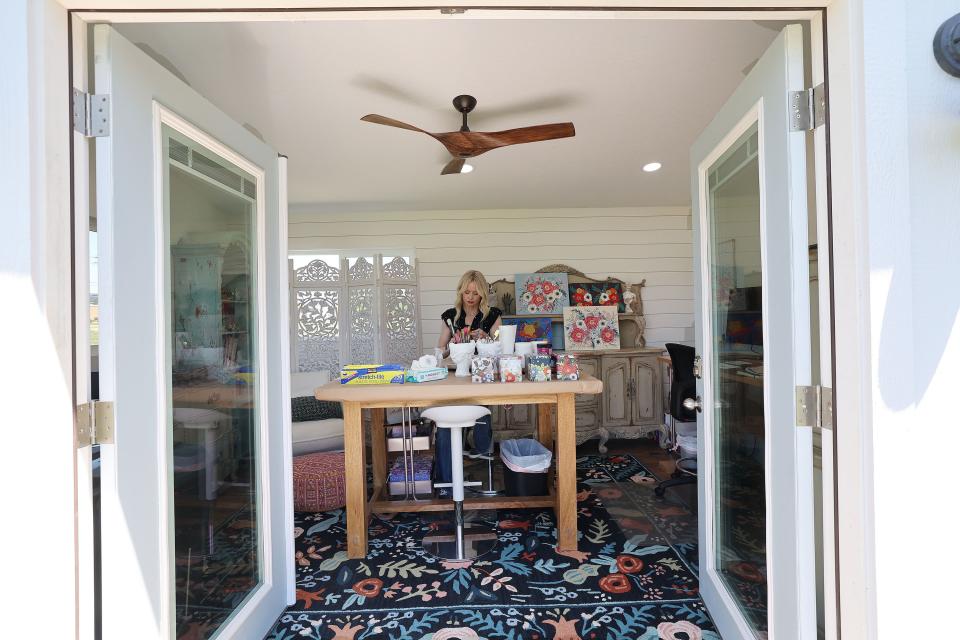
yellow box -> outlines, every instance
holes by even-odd
[[[347,365],[340,373],[340,384],[364,385],[385,384],[404,384],[406,369],[401,365],[389,364],[387,365]]]

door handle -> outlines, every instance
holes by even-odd
[[[687,398],[683,400],[683,404],[684,408],[698,412],[702,412],[702,404],[701,397],[697,396],[696,398]]]

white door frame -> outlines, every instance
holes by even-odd
[[[12,423],[37,423],[37,400],[42,401],[48,429],[28,444],[45,454],[46,464],[38,465],[27,454],[2,467],[20,489],[17,505],[24,517],[45,521],[75,541],[71,549],[60,548],[60,561],[78,567],[82,555],[74,506],[78,490],[72,421],[72,393],[49,394],[51,390],[73,387],[73,272],[70,259],[71,199],[70,137],[65,114],[48,105],[69,105],[68,60],[68,12],[89,6],[89,0],[7,0],[0,13],[4,28],[0,52],[9,63],[0,104],[0,132],[10,146],[9,161],[0,173],[0,187],[11,205],[0,244],[6,301],[12,309],[34,310],[40,324],[21,314],[14,328],[18,336],[32,341],[32,350],[15,351],[7,361],[8,370],[18,372],[3,390],[11,399],[3,405]],[[863,16],[863,0],[728,0],[726,6],[743,10],[706,13],[698,17],[715,19],[780,17],[764,9],[825,8],[830,97],[830,149],[817,164],[831,173],[830,207],[841,214],[832,218],[832,260],[835,410],[836,434],[839,594],[844,610],[840,623],[844,640],[874,637],[876,630],[872,435],[870,430],[874,399],[870,332],[863,329],[882,323],[882,312],[870,308],[870,266],[868,229]],[[706,0],[649,0],[643,3],[620,0],[528,0],[524,6],[616,8],[603,17],[689,18],[688,9],[709,4]],[[277,14],[256,9],[311,8],[326,3],[307,0],[205,0],[205,9],[245,9],[253,13],[217,13],[213,19],[277,19]],[[36,594],[48,586],[46,576],[28,567],[27,554],[15,553],[8,559],[24,580],[8,605],[28,611]],[[76,584],[70,594],[61,592],[60,624],[79,629]],[[157,6],[156,0],[98,0],[100,10],[141,10]],[[11,538],[6,549],[30,549],[38,542],[29,527],[3,533]],[[532,12],[523,17],[590,18],[579,11]],[[393,0],[396,8],[422,8],[433,4],[422,0]],[[168,0],[165,9],[192,9],[196,4],[189,0]],[[424,9],[393,18],[408,19],[438,13]],[[381,4],[372,0],[353,0],[352,5],[368,8]],[[512,1],[488,0],[484,6],[510,7]],[[82,15],[98,22],[109,17],[102,12]],[[370,20],[386,17],[370,10],[362,15]],[[344,16],[340,11],[322,14],[327,20]],[[501,11],[486,11],[482,17],[504,17]],[[656,15],[631,9],[663,9]]]

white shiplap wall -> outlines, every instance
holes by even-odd
[[[290,211],[290,250],[295,251],[380,251],[389,255],[391,249],[414,249],[420,268],[423,343],[426,349],[435,345],[440,332],[440,313],[452,306],[455,288],[463,272],[473,268],[481,270],[490,282],[557,263],[567,264],[594,278],[617,277],[629,283],[647,279],[642,294],[647,322],[646,337],[649,345],[659,345],[671,341],[693,341],[692,237],[689,207],[660,207],[536,210],[475,210],[356,213],[316,213],[305,207]]]

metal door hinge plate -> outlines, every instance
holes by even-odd
[[[825,85],[822,83],[813,88],[801,91],[791,92],[789,98],[790,106],[790,131],[811,131],[825,124],[827,104]]]
[[[89,94],[74,88],[73,93],[73,129],[86,137],[103,137],[109,135],[109,96],[105,94]]]
[[[115,422],[114,417],[114,402],[92,401],[76,407],[75,423],[77,432],[77,444],[78,448],[99,444],[110,444],[114,443]]]
[[[832,389],[828,387],[814,386],[797,386],[796,394],[797,425],[829,430],[833,428],[833,402]]]

